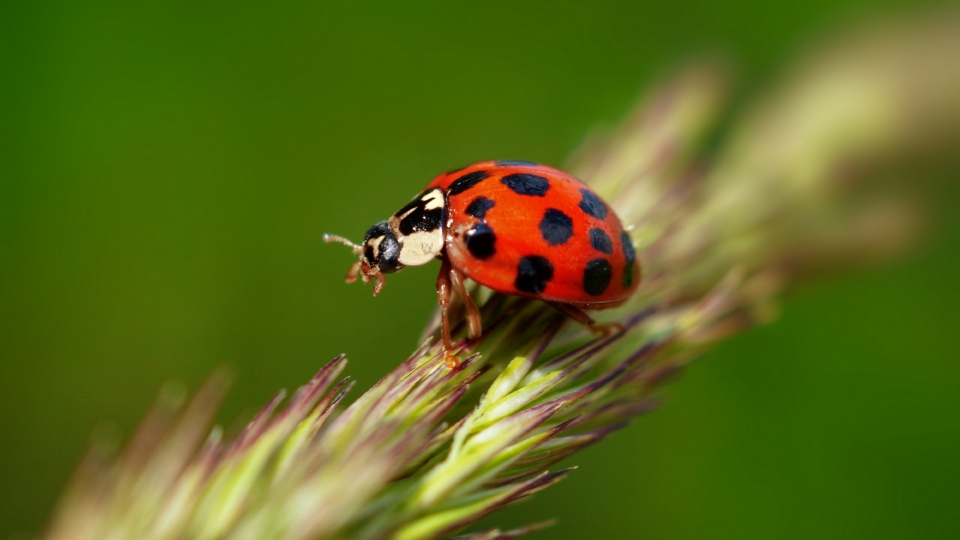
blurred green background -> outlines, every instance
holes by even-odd
[[[388,216],[439,172],[481,159],[514,158],[560,164],[595,123],[612,124],[627,111],[643,88],[697,52],[721,51],[737,62],[741,100],[755,93],[806,45],[825,33],[892,7],[894,2],[826,1],[629,2],[595,1],[534,3],[308,2],[3,2],[0,14],[0,538],[28,536],[39,529],[95,429],[107,427],[129,435],[165,380],[178,379],[193,388],[220,363],[234,365],[239,376],[221,418],[240,419],[281,387],[295,388],[336,353],[347,352],[362,390],[408,354],[434,304],[433,267],[396,275],[376,300],[368,288],[341,282],[352,258],[345,248],[321,244],[323,231],[359,238],[369,225]],[[785,302],[782,319],[721,345],[670,387],[663,408],[573,461],[582,467],[562,484],[490,520],[490,524],[517,525],[556,516],[562,523],[538,538],[960,538],[960,331],[960,217],[945,215],[932,239],[896,265],[805,287]],[[946,209],[960,202],[960,189],[946,187],[939,204]],[[923,172],[955,184],[956,172]]]

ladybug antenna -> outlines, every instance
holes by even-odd
[[[343,237],[337,235],[333,235],[326,233],[323,236],[324,241],[328,243],[335,242],[341,243],[351,247],[351,248],[355,254],[360,254],[363,250],[362,246],[358,245]]]

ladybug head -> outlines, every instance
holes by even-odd
[[[380,221],[368,229],[364,237],[363,249],[361,255],[361,266],[366,266],[382,273],[392,273],[402,269],[403,265],[399,263],[400,245],[396,237],[391,230],[387,221]]]
[[[360,260],[352,266],[346,277],[348,283],[355,281],[359,275],[365,284],[375,278],[374,295],[378,295],[385,282],[385,274],[396,272],[407,266],[423,265],[436,258],[443,251],[443,225],[445,218],[445,199],[441,190],[433,189],[423,192],[389,219],[375,224],[366,232],[362,245],[357,245],[340,236],[324,234],[325,242],[339,242],[349,246],[360,256]]]
[[[381,221],[374,225],[366,232],[363,244],[358,246],[347,239],[336,235],[325,234],[323,239],[327,242],[339,242],[349,246],[361,257],[349,270],[345,280],[349,283],[354,282],[359,275],[364,283],[368,283],[371,279],[375,279],[374,295],[377,296],[385,283],[385,274],[395,272],[404,267],[399,262],[400,244],[391,230],[387,221]]]

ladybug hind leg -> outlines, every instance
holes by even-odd
[[[570,304],[547,302],[552,306],[566,316],[585,326],[592,327],[596,325],[596,322],[586,313],[582,310]]]
[[[553,307],[569,318],[585,326],[590,330],[604,335],[608,335],[615,332],[620,334],[627,329],[620,322],[598,323],[585,312],[581,309],[573,305],[560,303],[548,302]]]

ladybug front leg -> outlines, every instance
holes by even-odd
[[[449,306],[451,298],[451,280],[450,275],[452,270],[448,260],[445,257],[442,261],[436,284],[438,298],[438,302],[441,308],[441,331],[443,343],[443,350],[447,367],[452,370],[460,366],[459,360],[450,352],[452,349],[452,343],[449,320]]]
[[[449,276],[454,288],[463,300],[466,311],[466,317],[469,328],[469,338],[474,339],[480,336],[482,329],[482,322],[480,312],[466,288],[463,281],[464,277],[460,272],[451,267],[449,271]]]
[[[357,279],[361,271],[360,266],[360,262],[358,261],[351,266],[348,272],[345,277],[345,283],[354,283]]]

